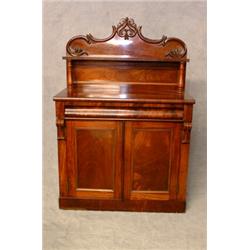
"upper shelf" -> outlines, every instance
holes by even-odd
[[[133,19],[127,17],[122,19],[116,26],[112,26],[112,32],[109,37],[102,39],[95,38],[91,34],[75,36],[69,40],[66,46],[66,57],[63,59],[72,60],[90,60],[135,61],[155,61],[184,62],[188,61],[187,56],[187,49],[185,43],[180,39],[171,37],[169,38],[164,35],[159,39],[152,39],[145,37],[142,33],[142,27],[136,25]]]

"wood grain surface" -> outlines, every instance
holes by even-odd
[[[169,38],[165,35],[158,39],[150,39],[143,36],[141,26],[137,26],[132,18],[123,18],[117,25],[112,27],[112,32],[109,37],[102,39],[94,38],[91,34],[75,36],[69,40],[66,46],[66,55],[67,87],[54,97],[56,105],[56,118],[58,146],[59,182],[60,188],[59,207],[67,209],[113,210],[130,211],[184,212],[186,203],[186,193],[189,153],[190,136],[192,125],[192,114],[194,99],[185,95],[186,64],[188,61],[186,44],[178,38]]]

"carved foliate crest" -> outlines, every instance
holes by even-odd
[[[139,56],[143,57],[145,55],[136,55],[139,53],[133,42],[136,41],[137,46],[144,46],[143,43],[147,44],[147,52],[151,50],[152,55],[155,55],[157,50],[161,53],[160,57],[168,59],[175,59],[179,60],[185,58],[187,51],[185,43],[181,40],[177,38],[168,38],[167,36],[163,35],[161,39],[150,39],[142,35],[142,26],[137,26],[132,18],[125,17],[121,19],[117,26],[112,26],[112,33],[109,37],[102,39],[95,38],[92,34],[88,34],[85,36],[80,35],[72,38],[67,44],[66,48],[67,52],[70,56],[81,56],[95,54],[97,53],[94,49],[101,46],[100,43],[110,46],[112,45],[112,39],[116,42],[122,39],[131,41],[131,51],[134,51],[135,56]],[[123,47],[116,46],[116,48],[112,49],[113,53],[115,49],[119,52],[122,51]],[[148,45],[151,45],[150,48]],[[95,53],[92,53],[93,50]],[[119,44],[123,44],[122,42]]]
[[[183,58],[181,57],[185,56],[186,52],[183,48],[176,48],[172,49],[166,53],[166,57],[171,58]]]
[[[117,26],[117,28],[116,26],[118,36],[123,37],[124,37],[125,40],[128,40],[130,36],[131,37],[134,37],[138,32],[137,26],[134,22],[134,20],[127,17],[122,19],[121,20]]]
[[[71,55],[80,56],[86,54],[84,55],[88,55],[88,53],[86,51],[79,47],[69,47],[69,52]]]

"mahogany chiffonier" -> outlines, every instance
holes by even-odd
[[[192,111],[195,100],[185,97],[185,80],[187,57],[187,49],[185,43],[180,39],[163,36],[158,40],[146,38],[142,33],[142,27],[136,25],[133,19],[123,18],[118,25],[112,27],[112,34],[104,39],[98,39],[89,34],[85,36],[80,35],[72,38],[67,42],[65,55],[67,74],[67,87],[55,96],[59,165],[59,182],[60,188],[59,207],[66,209],[170,212],[184,212],[186,203],[186,185],[188,166],[190,135],[192,124]]]

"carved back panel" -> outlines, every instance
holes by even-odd
[[[181,40],[177,38],[168,38],[164,34],[161,39],[155,40],[144,37],[142,33],[142,26],[137,26],[133,20],[127,17],[122,19],[117,26],[112,26],[112,34],[108,37],[103,39],[99,39],[94,37],[90,34],[83,36],[82,35],[76,36],[69,40],[66,47],[68,57],[69,56],[82,56],[86,55],[91,56],[101,56],[99,55],[108,56],[120,56],[124,58],[143,58],[166,59],[186,59],[187,50],[185,43]]]
[[[91,34],[75,36],[69,40],[66,46],[66,57],[63,58],[67,60],[67,73],[68,85],[93,81],[131,82],[164,83],[167,85],[175,85],[180,92],[184,92],[185,76],[185,68],[187,60],[187,49],[185,43],[181,40],[177,38],[169,38],[163,34],[161,39],[156,40],[147,38],[142,34],[142,27],[136,25],[133,19],[127,17],[122,19],[117,26],[112,26],[112,33],[109,37],[102,39],[95,38]]]

